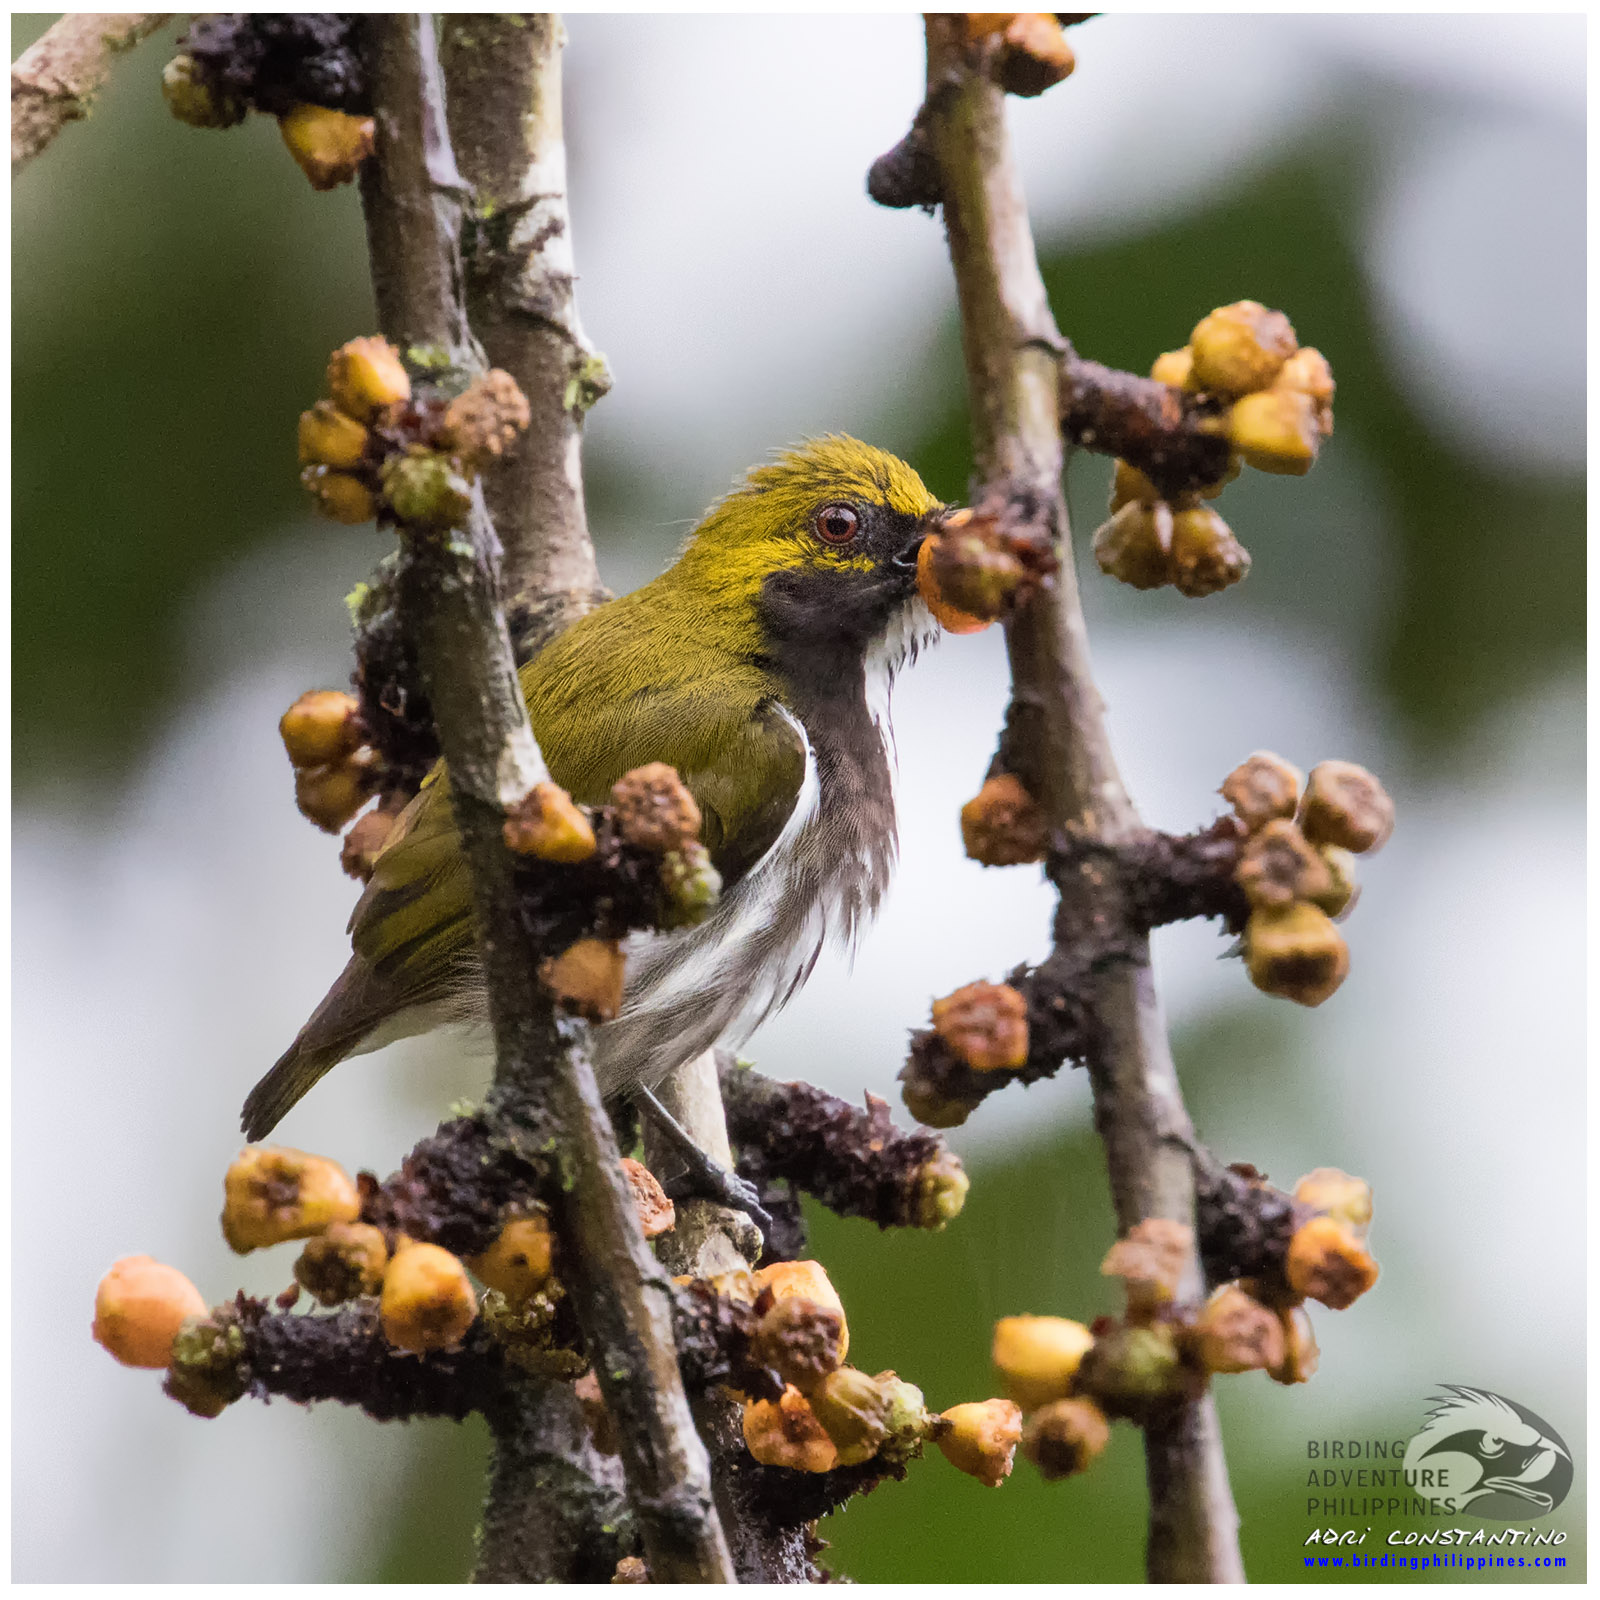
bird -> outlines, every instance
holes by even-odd
[[[750,470],[696,525],[677,560],[651,583],[589,611],[519,671],[533,731],[553,779],[581,803],[601,804],[623,774],[654,761],[674,766],[701,809],[701,838],[724,885],[713,913],[698,926],[629,936],[621,1012],[595,1031],[594,1068],[604,1097],[645,1097],[669,1073],[714,1045],[735,1048],[803,986],[828,942],[851,950],[883,901],[897,857],[891,692],[897,673],[937,636],[940,625],[917,589],[917,553],[947,510],[906,462],[849,436],[811,439]],[[248,1095],[240,1122],[249,1140],[261,1140],[339,1060],[442,1025],[488,1029],[487,996],[472,924],[471,882],[443,782],[427,782],[398,818],[350,920],[352,958],[287,1050]]]

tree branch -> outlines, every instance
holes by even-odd
[[[127,51],[168,22],[171,14],[82,13],[65,15],[13,63],[11,74],[12,141],[11,153],[13,177],[48,146],[67,123],[87,117],[96,92],[107,78],[117,56]]]
[[[496,1073],[489,1106],[509,1137],[531,1152],[552,1150],[561,1173],[551,1209],[569,1292],[608,1408],[617,1425],[628,1491],[655,1581],[730,1581],[733,1569],[712,1502],[708,1458],[691,1420],[672,1341],[668,1281],[643,1241],[589,1059],[587,1024],[555,1014],[537,978],[540,953],[518,914],[512,857],[500,837],[504,813],[546,775],[522,701],[498,590],[499,545],[480,490],[466,526],[436,537],[407,530],[399,588],[402,614],[413,635],[449,772],[456,818],[471,871],[496,1047]],[[464,310],[458,241],[464,190],[448,140],[431,15],[400,14],[367,19],[365,45],[377,124],[377,151],[363,169],[362,193],[382,327],[434,378],[441,358],[453,368],[472,364],[475,353]]]
[[[926,129],[935,159],[961,313],[979,492],[1010,503],[1064,546],[1070,537],[1062,491],[1061,363],[1066,347],[1051,317],[1006,127],[1003,93],[989,73],[996,42],[967,43],[959,15],[929,15]],[[1146,1217],[1167,1217],[1193,1227],[1196,1207],[1189,1151],[1192,1138],[1151,973],[1147,934],[1132,929],[1119,881],[1086,859],[1064,862],[1053,874],[1061,895],[1053,931],[1058,955],[1106,927],[1129,929],[1118,957],[1087,976],[1095,1027],[1088,1063],[1116,1212],[1123,1231]],[[1041,804],[1053,831],[1115,847],[1138,835],[1141,825],[1115,765],[1091,672],[1086,631],[1069,554],[1053,587],[1028,600],[1007,627],[1014,692],[999,757]],[[1207,1398],[1146,1432],[1150,1517],[1148,1571],[1154,1581],[1240,1581],[1237,1526],[1213,1404]],[[1202,1293],[1198,1256],[1189,1260],[1180,1293],[1187,1299]]]

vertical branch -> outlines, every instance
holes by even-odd
[[[994,43],[969,44],[956,14],[927,18],[928,90],[925,112],[959,297],[979,491],[1005,499],[1066,548],[1057,585],[1028,602],[1007,628],[1013,695],[999,757],[1042,803],[1054,831],[1108,843],[1124,841],[1141,826],[1115,765],[1091,669],[1062,491],[1058,385],[1063,342],[1050,313],[1006,125],[1003,92],[985,69]],[[1116,1214],[1123,1231],[1148,1216],[1193,1223],[1192,1129],[1183,1103],[1149,962],[1148,939],[1140,938],[1097,978],[1093,1001],[1099,1036],[1089,1058],[1097,1128],[1104,1142]],[[1150,1520],[1147,1560],[1150,1578],[1167,1581],[1240,1581],[1237,1523],[1213,1404],[1209,1397],[1146,1433]],[[1053,871],[1060,894],[1053,938],[1067,948],[1097,926],[1126,926],[1117,886],[1087,862]],[[1203,1288],[1198,1256],[1191,1257],[1181,1293],[1198,1298]]]
[[[497,1055],[491,1105],[506,1134],[533,1152],[555,1151],[563,1175],[552,1213],[567,1283],[607,1407],[617,1423],[629,1496],[656,1581],[730,1581],[731,1564],[712,1501],[707,1453],[695,1430],[679,1376],[669,1314],[670,1284],[643,1241],[589,1059],[587,1024],[555,1014],[537,978],[539,956],[518,913],[510,855],[500,838],[504,811],[545,774],[523,705],[498,592],[499,542],[479,491],[466,526],[436,537],[408,531],[400,587],[402,613],[415,641],[451,780],[452,803],[470,868]],[[431,15],[401,14],[369,18],[364,38],[377,118],[377,146],[362,183],[382,328],[418,359],[468,365],[474,354],[463,306],[457,238],[464,192],[447,137]]]

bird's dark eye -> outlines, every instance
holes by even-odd
[[[825,543],[840,547],[850,542],[855,536],[859,526],[859,516],[855,509],[846,504],[830,504],[823,507],[816,515],[815,526],[818,537]]]

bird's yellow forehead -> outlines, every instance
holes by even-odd
[[[834,498],[875,504],[912,517],[923,517],[939,504],[913,469],[899,458],[848,436],[831,435],[783,452],[774,462],[751,469],[735,494],[768,495],[799,499]]]

